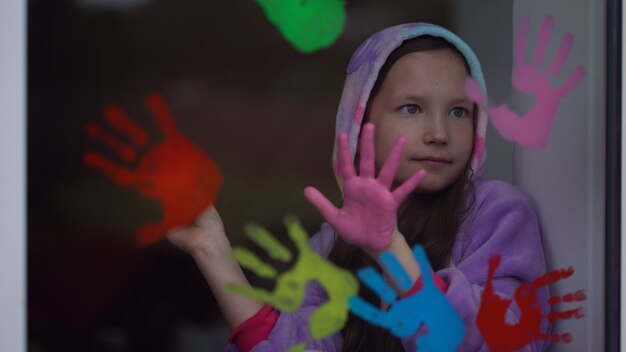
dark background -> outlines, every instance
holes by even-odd
[[[178,130],[217,161],[225,181],[216,205],[221,214],[231,243],[251,246],[243,237],[243,224],[255,220],[288,243],[281,221],[286,213],[295,213],[313,235],[323,219],[301,194],[304,187],[313,184],[339,205],[339,194],[330,164],[336,111],[349,58],[363,39],[379,29],[402,22],[425,21],[451,27],[451,14],[449,1],[348,1],[346,31],[332,47],[306,55],[295,50],[266,18],[260,6],[251,0],[150,0],[125,2],[86,0],[29,0],[28,11],[28,351],[223,351],[228,331],[213,297],[191,258],[164,240],[144,249],[135,247],[133,233],[143,224],[160,219],[162,210],[157,202],[144,199],[133,190],[117,186],[97,172],[82,166],[82,155],[88,149],[104,153],[104,148],[86,137],[83,128],[88,121],[102,122],[102,110],[108,104],[117,104],[155,137],[150,143],[158,143],[160,136],[142,100],[149,92],[161,92],[175,115]],[[271,288],[272,282],[259,281],[249,274],[252,283]]]

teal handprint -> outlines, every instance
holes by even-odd
[[[434,284],[431,269],[424,251],[420,245],[416,245],[413,250],[422,274],[423,286],[419,291],[409,296],[399,299],[390,285],[384,281],[380,274],[370,267],[360,270],[356,275],[383,300],[391,305],[387,311],[383,311],[371,305],[358,296],[351,298],[349,302],[350,311],[369,323],[389,329],[392,334],[400,338],[410,337],[416,334],[423,323],[428,333],[416,337],[416,344],[419,351],[440,352],[455,351],[462,342],[464,335],[464,328],[463,321],[443,294]],[[399,288],[404,291],[408,291],[412,285],[410,278],[395,256],[389,252],[382,252],[381,257],[382,264],[391,275]]]
[[[270,304],[283,312],[293,312],[300,308],[303,301],[307,284],[311,281],[316,281],[325,289],[329,299],[313,312],[309,320],[309,328],[313,339],[319,340],[340,331],[348,320],[348,299],[357,294],[359,287],[357,279],[348,271],[331,263],[314,252],[309,245],[307,233],[295,216],[286,216],[285,223],[289,236],[294,242],[299,253],[294,266],[288,271],[278,274],[275,269],[261,260],[252,252],[242,247],[235,247],[232,252],[241,266],[250,270],[259,276],[265,278],[276,278],[276,284],[273,292],[258,288],[231,284],[228,289],[244,296]],[[248,224],[244,230],[249,238],[263,248],[274,259],[286,262],[291,260],[292,254],[266,230],[259,225]],[[302,342],[293,347],[290,351],[300,351],[304,349],[306,342]]]

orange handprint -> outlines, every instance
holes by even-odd
[[[164,140],[151,148],[139,161],[138,167],[133,170],[109,160],[96,152],[88,151],[84,154],[84,164],[99,171],[119,185],[136,189],[143,197],[158,200],[161,204],[163,211],[162,221],[142,226],[136,233],[136,241],[141,247],[157,241],[167,232],[175,228],[192,224],[195,218],[211,205],[215,200],[222,183],[220,172],[212,159],[176,130],[172,114],[162,97],[158,94],[151,94],[145,98],[145,105],[151,113],[159,128],[164,133]],[[118,106],[110,105],[104,109],[105,121],[129,140],[132,145],[122,141],[102,129],[98,123],[91,122],[86,125],[86,132],[89,138],[100,141],[115,152],[120,159],[127,163],[137,160],[136,148],[148,146],[149,136],[142,127],[132,120]]]
[[[510,325],[505,322],[505,316],[507,309],[511,303],[511,299],[504,299],[495,294],[493,287],[493,280],[496,270],[500,264],[500,256],[490,257],[487,282],[482,295],[482,303],[477,316],[477,325],[490,351],[495,352],[506,352],[518,350],[536,340],[551,340],[555,342],[571,342],[571,333],[555,334],[549,334],[541,331],[541,323],[544,318],[550,322],[562,319],[581,318],[585,315],[580,307],[572,310],[551,312],[545,317],[541,311],[542,307],[536,296],[536,289],[569,277],[574,273],[573,267],[553,271],[546,274],[529,283],[522,283],[515,292],[514,299],[519,308],[521,316],[518,323],[514,325]],[[579,290],[574,293],[551,297],[547,303],[552,304],[585,300],[586,297],[583,290]]]

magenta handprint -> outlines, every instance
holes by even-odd
[[[145,105],[151,112],[155,121],[164,135],[164,140],[150,148],[145,155],[140,157],[138,165],[135,169],[116,163],[93,151],[87,151],[84,155],[84,164],[101,172],[115,183],[121,186],[133,188],[145,198],[156,199],[162,204],[163,218],[160,222],[143,225],[135,234],[138,245],[147,245],[156,241],[167,232],[175,228],[192,224],[197,217],[214,202],[222,182],[220,173],[213,159],[177,131],[173,117],[163,98],[158,94],[152,94],[145,98]],[[130,142],[125,142],[102,128],[98,123],[91,122],[85,127],[88,137],[103,143],[114,152],[123,162],[130,163],[137,159],[139,150],[149,144],[150,138],[143,128],[130,119],[118,106],[110,105],[105,110],[105,121]]]
[[[420,183],[427,173],[422,168],[392,191],[390,190],[400,161],[402,149],[407,140],[402,136],[398,139],[384,164],[375,178],[374,124],[370,123],[365,123],[361,137],[360,173],[357,175],[351,160],[346,133],[341,133],[338,137],[338,162],[336,166],[342,179],[344,195],[343,208],[337,208],[320,192],[313,187],[307,187],[304,192],[305,196],[320,212],[326,220],[346,242],[369,251],[378,251],[385,250],[391,242],[394,231],[397,227],[396,222],[397,208]]]
[[[549,81],[550,77],[560,73],[571,52],[573,40],[573,36],[569,33],[565,34],[562,39],[558,50],[552,61],[545,70],[539,69],[543,62],[547,47],[552,37],[554,29],[554,21],[552,16],[546,16],[542,23],[539,36],[531,64],[526,63],[525,53],[528,45],[528,35],[530,27],[530,19],[527,15],[519,22],[515,48],[514,65],[511,79],[514,87],[524,93],[534,95],[535,103],[529,112],[521,117],[505,104],[490,108],[484,94],[476,82],[470,77],[466,82],[465,88],[468,95],[489,113],[493,125],[504,138],[516,142],[522,147],[540,149],[544,148],[547,144],[551,128],[562,98],[576,88],[585,75],[585,71],[582,66],[578,66],[565,82],[557,88],[553,88]]]

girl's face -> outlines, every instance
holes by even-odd
[[[443,49],[410,53],[400,58],[390,69],[376,96],[370,104],[368,118],[376,127],[375,137],[376,165],[382,166],[398,137],[404,136],[407,140],[396,175],[396,182],[403,182],[419,169],[423,168],[428,172],[416,191],[424,193],[437,192],[451,185],[465,170],[473,149],[474,131],[473,123],[474,105],[465,93],[464,84],[468,73],[463,59],[450,50]]]

